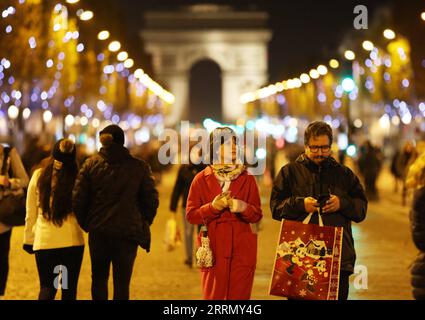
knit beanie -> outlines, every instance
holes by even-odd
[[[110,134],[112,137],[113,138],[113,142],[120,145],[124,145],[125,137],[124,132],[119,126],[115,125],[110,125],[106,127],[101,131],[100,131],[99,135],[106,134]]]
[[[76,161],[76,150],[75,143],[73,146],[70,152],[66,152],[63,150],[61,150],[61,142],[68,139],[60,139],[60,140],[56,142],[52,151],[52,155],[54,159],[65,164],[71,164]],[[69,141],[72,143],[70,140]]]

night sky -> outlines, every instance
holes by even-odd
[[[353,11],[355,6],[361,4],[367,6],[369,17],[369,29],[376,20],[375,16],[382,12],[381,8],[385,7],[394,13],[385,21],[386,27],[399,31],[408,36],[415,47],[412,47],[413,64],[416,69],[424,70],[420,63],[425,57],[425,37],[418,14],[425,10],[425,0],[346,0],[334,1],[304,0],[289,1],[283,0],[238,0],[216,1],[170,0],[91,0],[89,5],[95,10],[98,28],[106,28],[118,36],[118,39],[124,43],[125,48],[135,60],[136,64],[155,77],[151,63],[151,57],[145,54],[143,44],[139,34],[143,27],[143,12],[147,10],[176,9],[185,4],[222,4],[229,5],[246,10],[262,10],[269,13],[269,29],[274,33],[269,45],[269,83],[296,77],[321,63],[326,64],[330,58],[338,57],[338,48],[347,34],[361,39],[367,36],[367,31],[354,29],[353,22],[355,15]],[[423,79],[425,91],[425,71],[417,80]],[[220,119],[220,113],[212,115]]]
[[[393,2],[389,0],[365,0],[361,1],[355,0],[331,1],[305,0],[289,1],[284,0],[270,1],[264,0],[256,1],[245,0],[241,1],[217,1],[213,3],[231,4],[244,9],[257,8],[269,12],[270,16],[269,26],[273,33],[273,37],[269,45],[269,63],[270,79],[274,81],[282,80],[288,77],[297,76],[306,69],[326,60],[330,54],[336,52],[341,40],[346,32],[353,30],[353,20],[355,16],[353,12],[354,7],[359,4],[367,5],[369,12],[369,20],[372,20],[376,9],[380,6]],[[109,0],[119,3],[125,20],[121,22],[127,25],[127,37],[133,43],[139,39],[138,32],[143,26],[142,14],[144,10],[157,10],[163,8],[177,8],[180,4],[211,3],[211,1],[196,1],[128,0]],[[150,66],[146,64],[145,68],[149,70]],[[143,56],[144,63],[149,64]]]

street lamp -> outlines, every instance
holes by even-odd
[[[117,59],[122,62],[123,61],[127,60],[128,58],[128,53],[124,51],[121,52],[117,55]]]
[[[325,67],[327,66],[321,65],[320,64],[317,68],[318,73],[321,75],[326,75],[328,71],[329,70]]]
[[[15,120],[17,118],[19,114],[19,110],[15,105],[11,105],[8,109],[8,115],[11,120]]]
[[[319,78],[320,74],[319,73],[316,69],[311,69],[313,70],[310,70],[309,74],[312,79],[316,79]]]
[[[354,52],[350,50],[346,50],[344,53],[344,56],[346,59],[351,61],[355,59],[355,54]]]
[[[121,47],[121,46],[120,42],[116,41],[114,41],[110,43],[108,47],[109,51],[113,52],[117,52]]]
[[[108,31],[105,30],[98,33],[98,39],[101,40],[105,40],[109,38],[110,34]]]
[[[310,78],[308,74],[304,73],[300,75],[300,78],[301,82],[306,84],[306,83],[310,82]]]
[[[85,11],[80,14],[79,18],[84,21],[87,21],[92,19],[94,15],[93,12],[88,10],[89,11]]]
[[[339,67],[339,63],[338,60],[335,59],[331,59],[329,62],[330,67],[334,69],[338,68]]]
[[[49,123],[52,119],[53,115],[51,111],[47,110],[43,113],[43,120],[45,123]]]
[[[125,60],[124,63],[124,67],[128,69],[132,67],[134,64],[134,60],[130,58],[130,59]]]
[[[395,38],[396,36],[395,32],[393,30],[389,29],[385,29],[383,32],[383,35],[386,39],[391,40]]]
[[[372,51],[374,47],[374,44],[370,41],[367,40],[363,42],[362,45],[363,48],[368,51]]]
[[[425,12],[422,12],[421,15],[421,19],[425,21]]]
[[[66,2],[70,4],[74,4],[79,2],[79,0],[66,0]]]

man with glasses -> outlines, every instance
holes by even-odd
[[[332,128],[323,121],[315,121],[308,126],[304,134],[305,153],[301,154],[294,163],[283,166],[275,179],[271,195],[270,206],[274,220],[286,219],[290,220],[303,221],[309,213],[317,211],[320,206],[324,225],[343,227],[343,236],[339,293],[339,300],[347,300],[349,291],[349,276],[353,273],[356,257],[350,222],[361,222],[366,218],[367,202],[364,190],[355,174],[348,168],[338,163],[331,155],[331,147],[333,139]],[[314,214],[310,222],[318,224],[318,215]]]

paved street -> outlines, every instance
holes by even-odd
[[[358,254],[357,264],[366,266],[368,271],[368,290],[357,290],[352,286],[355,277],[351,277],[350,299],[411,299],[409,266],[416,253],[410,237],[408,218],[408,209],[400,205],[400,198],[392,192],[392,182],[386,173],[381,175],[380,186],[382,197],[380,202],[370,204],[367,220],[353,228]],[[153,240],[151,253],[147,254],[140,250],[135,264],[131,290],[131,299],[202,299],[201,294],[199,274],[196,268],[190,270],[184,264],[183,246],[172,252],[166,252],[163,243],[165,223],[170,214],[168,210],[169,199],[176,172],[176,167],[165,175],[160,186],[160,208],[152,230]],[[16,228],[13,232],[10,259],[10,274],[5,299],[36,299],[38,292],[38,279],[34,257],[24,252],[21,245],[23,228]],[[268,204],[270,187],[261,186],[264,213],[259,240],[258,262],[254,285],[253,299],[276,299],[267,294],[275,247],[280,223],[272,220]],[[79,285],[78,299],[90,299],[90,259],[86,248]]]

